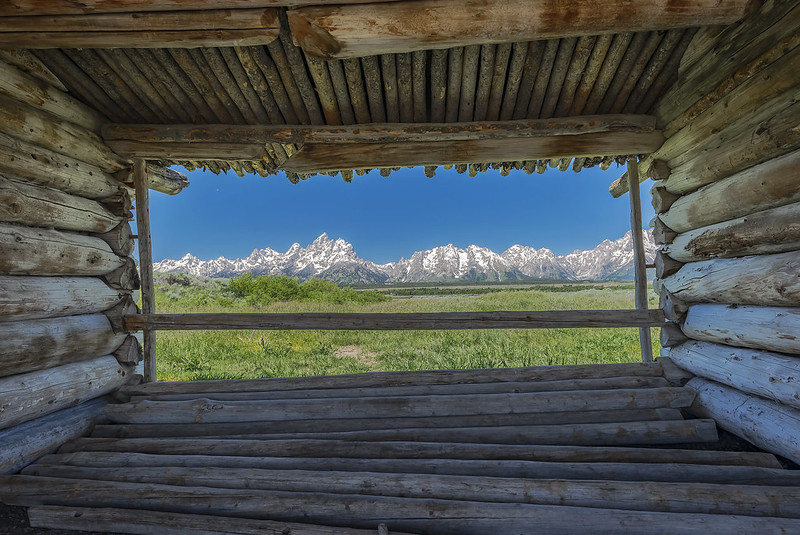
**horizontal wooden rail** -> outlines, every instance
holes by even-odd
[[[518,311],[415,313],[209,313],[187,314],[142,314],[125,316],[126,330],[137,331],[145,328],[157,330],[227,330],[246,329],[269,330],[444,330],[469,329],[583,328],[650,327],[663,326],[666,322],[663,310],[654,309],[650,310],[578,310],[556,311]]]

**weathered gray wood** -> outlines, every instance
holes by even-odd
[[[215,29],[211,31],[203,30],[126,31],[74,31],[70,32],[52,31],[31,33],[27,32],[0,32],[0,48],[12,48],[23,46],[29,49],[53,49],[76,48],[86,49],[127,48],[192,48],[250,46],[266,45],[275,41],[279,32],[278,28],[258,29]]]
[[[665,421],[597,423],[523,426],[519,425],[466,428],[459,427],[388,429],[339,432],[324,432],[273,434],[265,435],[259,434],[211,436],[206,438],[261,440],[307,439],[312,440],[335,440],[377,442],[400,441],[433,443],[440,442],[457,442],[477,444],[490,444],[533,445],[538,444],[584,446],[612,446],[684,444],[699,442],[716,442],[718,438],[714,420],[669,420]]]
[[[125,318],[128,330],[156,329],[161,330],[255,329],[274,330],[318,329],[327,330],[420,330],[518,328],[604,328],[634,326],[661,326],[664,322],[662,311],[655,310],[616,310],[492,312],[392,313],[207,313],[185,314],[142,314]]]
[[[666,184],[667,190],[684,194],[753,166],[796,150],[800,147],[800,133],[796,128],[797,121],[800,116],[800,102],[792,102],[782,109],[776,110],[771,117],[756,124],[749,124],[743,129],[736,129],[736,123],[719,135],[703,144],[705,152],[698,157],[678,166],[672,167],[672,172]]]
[[[84,128],[54,117],[29,105],[22,103],[0,94],[0,124],[4,133],[26,142],[35,144],[99,167],[107,172],[117,171],[123,167],[119,159],[102,141],[98,136]]]
[[[667,255],[666,250],[671,247],[671,243],[670,245],[663,246],[656,250],[656,253],[654,261],[657,279],[662,279],[672,275],[679,271],[684,264],[684,262],[676,260]]]
[[[692,407],[692,412],[702,417],[713,418],[720,427],[746,439],[765,450],[781,455],[795,462],[800,461],[800,410],[756,396],[750,395],[720,384],[696,377],[689,382],[686,386],[696,391],[698,396]]]
[[[644,115],[616,115],[570,117],[547,120],[486,121],[451,124],[445,122],[420,124],[386,123],[352,126],[227,125],[222,124],[196,125],[160,125],[118,124],[106,125],[103,129],[103,137],[112,147],[119,148],[119,141],[155,144],[184,143],[213,144],[221,143],[240,144],[254,144],[270,142],[285,143],[316,143],[329,144],[375,142],[420,142],[487,139],[500,139],[512,137],[541,137],[608,132],[653,132],[655,128],[655,117]]]
[[[136,366],[143,359],[143,350],[137,338],[133,336],[127,336],[124,341],[113,353],[113,355],[120,364],[132,366]]]
[[[629,31],[644,31],[703,25],[732,23],[743,16],[745,3],[732,1],[723,3],[697,2],[677,10],[645,3],[601,3],[586,1],[573,4],[570,16],[566,17],[550,4],[542,1],[533,3],[522,0],[494,0],[487,2],[463,2],[458,5],[441,4],[428,0],[421,2],[394,2],[382,5],[379,11],[370,6],[352,5],[341,7],[310,7],[289,11],[289,22],[294,39],[311,55],[326,58],[342,58],[381,53],[400,52],[501,42],[517,42]],[[475,10],[480,12],[480,24],[475,23]],[[419,12],[425,12],[425,17],[418,19]]]
[[[317,388],[301,390],[286,390],[251,392],[232,392],[204,393],[202,397],[218,400],[291,399],[300,399],[377,397],[386,396],[449,394],[508,393],[555,391],[590,390],[597,390],[623,388],[650,388],[668,386],[664,377],[632,377],[544,381],[510,381],[506,382],[429,385],[367,387],[363,388]],[[148,395],[141,398],[155,401],[184,400],[196,398],[196,394],[189,393],[181,394],[164,393],[159,395]]]
[[[691,306],[682,327],[685,333],[692,338],[735,346],[776,351],[792,354],[800,354],[800,340],[797,335],[800,331],[800,308],[772,307],[758,307],[737,305],[697,304]]]
[[[673,204],[680,198],[680,195],[668,192],[665,186],[665,180],[657,180],[651,189],[652,205],[657,214],[662,214],[668,211]]]
[[[526,446],[485,444],[402,442],[370,442],[315,440],[231,440],[194,438],[189,439],[173,438],[114,439],[94,438],[81,438],[62,446],[58,453],[99,452],[145,453],[173,455],[224,455],[258,457],[314,457],[440,459],[519,460],[561,462],[687,463],[694,464],[781,467],[773,455],[761,453],[652,448],[559,446],[545,445]]]
[[[678,261],[689,262],[714,258],[728,258],[749,255],[761,255],[800,250],[800,202],[797,202],[751,214],[735,219],[688,231],[675,237],[672,244],[665,246],[664,252]]]
[[[545,479],[609,480],[622,481],[661,481],[719,483],[753,485],[796,486],[800,480],[800,472],[781,469],[773,455],[760,454],[773,459],[772,467],[668,463],[574,462],[549,462],[506,460],[418,459],[350,458],[245,457],[194,455],[154,455],[137,453],[89,452],[77,452],[68,454],[53,454],[40,458],[32,469],[42,469],[48,466],[62,466],[91,467],[120,470],[132,467],[187,467],[200,469],[210,467],[233,469],[296,470],[332,470],[357,472],[427,474]]]
[[[102,276],[103,281],[112,289],[132,291],[140,288],[140,280],[135,261],[130,257],[126,257],[122,259],[124,264],[113,271]]]
[[[638,169],[638,163],[636,158],[629,158],[627,164],[629,183],[631,234],[633,243],[635,276],[635,309],[640,310],[648,310],[648,288],[646,270],[645,266],[646,262],[643,239],[641,211],[641,203],[638,186],[639,182]],[[651,335],[649,327],[639,327],[640,350],[642,362],[653,362]]]
[[[672,347],[680,344],[688,340],[688,338],[681,329],[681,328],[673,323],[661,328],[659,340],[663,349],[664,348]]]
[[[651,222],[651,226],[653,229],[653,237],[656,244],[661,245],[671,243],[677,234],[678,233],[670,228],[661,220],[660,216],[656,216]]]
[[[113,391],[127,382],[133,368],[120,365],[113,356],[103,356],[95,359],[63,365],[52,368],[0,378],[0,429],[12,427],[16,425],[101,396]]]
[[[15,177],[90,199],[100,199],[117,194],[125,186],[99,168],[73,158],[0,133],[0,171],[10,177]]]
[[[97,237],[106,242],[114,253],[123,257],[127,257],[131,255],[135,248],[135,244],[130,226],[127,221],[122,221],[121,223],[106,233],[96,234]]]
[[[188,178],[184,174],[169,168],[162,167],[157,165],[147,164],[147,175],[149,188],[169,195],[175,195],[181,192],[185,188],[189,186]],[[115,177],[119,180],[133,187],[134,182],[133,171],[132,167],[129,169],[125,169],[117,173]]]
[[[65,442],[82,436],[87,433],[98,419],[101,412],[106,403],[105,399],[99,398],[19,425],[12,428],[0,431],[0,474],[15,473],[41,456],[53,451]]]
[[[688,341],[684,344],[668,349],[668,355],[676,364],[698,376],[729,386],[737,390],[770,399],[800,409],[800,400],[798,396],[800,361],[797,357],[760,350],[748,349],[701,341]]]
[[[188,437],[225,436],[255,434],[321,432],[319,431],[341,432],[377,429],[388,429],[501,426],[520,425],[546,425],[676,420],[683,419],[680,409],[623,409],[611,413],[604,411],[531,413],[527,414],[481,415],[446,417],[424,417],[381,419],[356,419],[310,420],[206,424],[138,424],[97,426],[91,435],[96,438]]]
[[[111,289],[98,278],[88,277],[47,277],[25,276],[4,276],[0,277],[0,322],[15,321],[94,313],[109,309],[117,303],[126,294]]]
[[[153,280],[152,255],[149,216],[149,195],[148,174],[145,160],[136,159],[133,168],[136,197],[136,212],[141,288],[142,314],[151,314],[155,312],[155,292]],[[156,342],[155,331],[146,327],[143,331],[143,340],[144,382],[156,382]]]
[[[124,389],[127,394],[134,395],[233,392],[252,392],[325,388],[356,388],[471,383],[487,383],[509,381],[525,381],[529,382],[617,377],[622,376],[661,377],[663,372],[660,364],[619,363],[587,365],[455,370],[441,370],[406,372],[377,372],[293,378],[280,378],[227,381],[223,380],[163,382],[133,386]]]
[[[144,401],[109,407],[107,414],[113,421],[123,423],[161,423],[271,421],[314,419],[407,417],[422,416],[442,416],[570,411],[604,410],[640,408],[684,407],[691,403],[693,395],[688,391],[678,388],[651,388],[643,389],[504,394],[450,395],[356,398],[336,398],[313,400],[219,401],[201,398],[191,401]]]
[[[34,465],[23,471],[25,475],[71,479],[85,479],[114,482],[177,485],[191,487],[267,490],[423,498],[504,503],[521,503],[583,507],[610,507],[627,510],[729,514],[745,514],[749,516],[775,516],[797,518],[799,506],[793,498],[800,493],[800,489],[788,487],[721,485],[694,483],[623,481],[532,480],[516,477],[478,478],[453,475],[415,474],[378,474],[365,472],[321,471],[241,470],[207,467],[202,469],[149,467],[130,471],[97,468],[45,466]],[[782,501],[778,512],[775,506],[775,500]]]
[[[49,67],[45,66],[43,62],[29,51],[22,49],[12,49],[8,50],[0,50],[0,60],[21,70],[30,76],[44,83],[49,86],[64,92],[68,91],[61,80],[53,73]]]
[[[62,192],[54,189],[16,181],[0,176],[0,221],[25,224],[29,226],[88,232],[106,233],[120,223],[121,218],[113,214],[98,202]]]
[[[786,155],[749,168],[741,172],[708,185],[692,193],[680,197],[661,218],[665,223],[678,232],[683,232],[717,223],[734,219],[753,213],[800,201],[800,151],[795,151]]]
[[[0,223],[0,273],[20,275],[103,275],[123,266],[123,259],[113,253],[105,242],[97,238],[74,233],[56,231],[11,224]]]
[[[621,526],[635,533],[675,533],[678,529],[687,534],[737,531],[768,533],[790,532],[800,527],[798,519],[717,514],[628,511],[598,507],[578,507],[409,498],[206,488],[51,478],[18,475],[3,477],[2,498],[13,505],[34,505],[49,504],[80,506],[91,503],[97,507],[135,507],[148,509],[160,504],[169,503],[170,510],[181,513],[200,513],[328,524],[345,524],[355,527],[374,529],[377,524],[385,523],[401,530],[434,532],[446,535],[461,534],[465,535],[482,534],[491,531],[524,532],[533,523],[544,532],[576,533],[617,533]],[[607,488],[614,488],[615,483],[606,483]]]
[[[93,132],[99,132],[101,126],[106,120],[98,113],[73,97],[65,92],[37,79],[15,67],[4,62],[0,61],[0,92],[14,99],[39,108],[50,113],[63,120],[76,124]]]
[[[110,354],[117,349],[126,337],[114,332],[107,318],[102,313],[50,319],[23,321],[0,322],[0,376],[31,372]]]
[[[42,528],[79,530],[142,534],[157,532],[161,535],[181,535],[190,530],[193,535],[224,535],[232,533],[239,535],[285,535],[289,532],[293,535],[375,535],[375,530],[365,530],[297,523],[218,516],[182,514],[147,510],[104,508],[38,506],[27,509],[30,526]],[[392,530],[392,535],[409,535]]]
[[[718,259],[695,262],[687,264],[674,275],[663,280],[663,287],[678,298],[688,303],[727,303],[769,306],[793,306],[800,302],[800,279],[797,275],[800,270],[800,251],[729,259]]]

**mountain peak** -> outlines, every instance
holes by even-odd
[[[181,272],[210,277],[230,277],[245,273],[285,275],[302,279],[319,277],[345,284],[364,283],[443,281],[449,280],[486,281],[538,279],[579,280],[631,280],[633,255],[631,232],[614,241],[605,240],[589,251],[578,250],[560,257],[547,248],[538,249],[518,244],[513,245],[501,254],[474,244],[462,249],[451,243],[423,251],[414,252],[409,258],[380,265],[358,258],[351,243],[341,238],[333,240],[324,232],[305,248],[295,242],[286,253],[279,253],[269,248],[254,250],[249,257],[230,260],[223,257],[208,261],[202,261],[188,253],[178,260],[166,260],[154,264],[154,270],[161,272]],[[649,260],[653,257],[656,249],[651,230],[644,231],[645,249]]]

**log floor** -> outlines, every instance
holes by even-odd
[[[683,418],[694,397],[664,365],[654,363],[496,370],[378,373],[331,377],[143,384],[122,389],[126,402],[107,406],[107,422],[96,426],[90,436],[70,442],[16,474],[0,480],[0,500],[28,507],[32,526],[121,533],[348,535],[402,533],[456,535],[542,533],[800,533],[800,471],[784,469],[771,453],[714,450],[718,437],[714,421]]]

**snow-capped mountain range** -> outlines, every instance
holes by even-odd
[[[246,273],[286,275],[304,280],[317,277],[347,284],[363,284],[409,282],[480,281],[547,279],[570,280],[633,280],[633,249],[631,231],[621,238],[615,241],[605,240],[593,249],[586,251],[579,250],[560,256],[545,248],[537,249],[528,246],[516,245],[499,254],[487,248],[471,245],[462,250],[451,244],[413,253],[410,258],[386,264],[378,264],[357,257],[352,245],[343,239],[332,240],[324,233],[305,248],[295,242],[285,254],[269,248],[254,250],[248,257],[231,260],[222,257],[204,262],[189,253],[177,260],[167,259],[154,264],[154,271],[165,273],[179,272],[208,277],[231,277]],[[656,248],[651,231],[644,231],[644,242],[647,260],[651,263]]]

